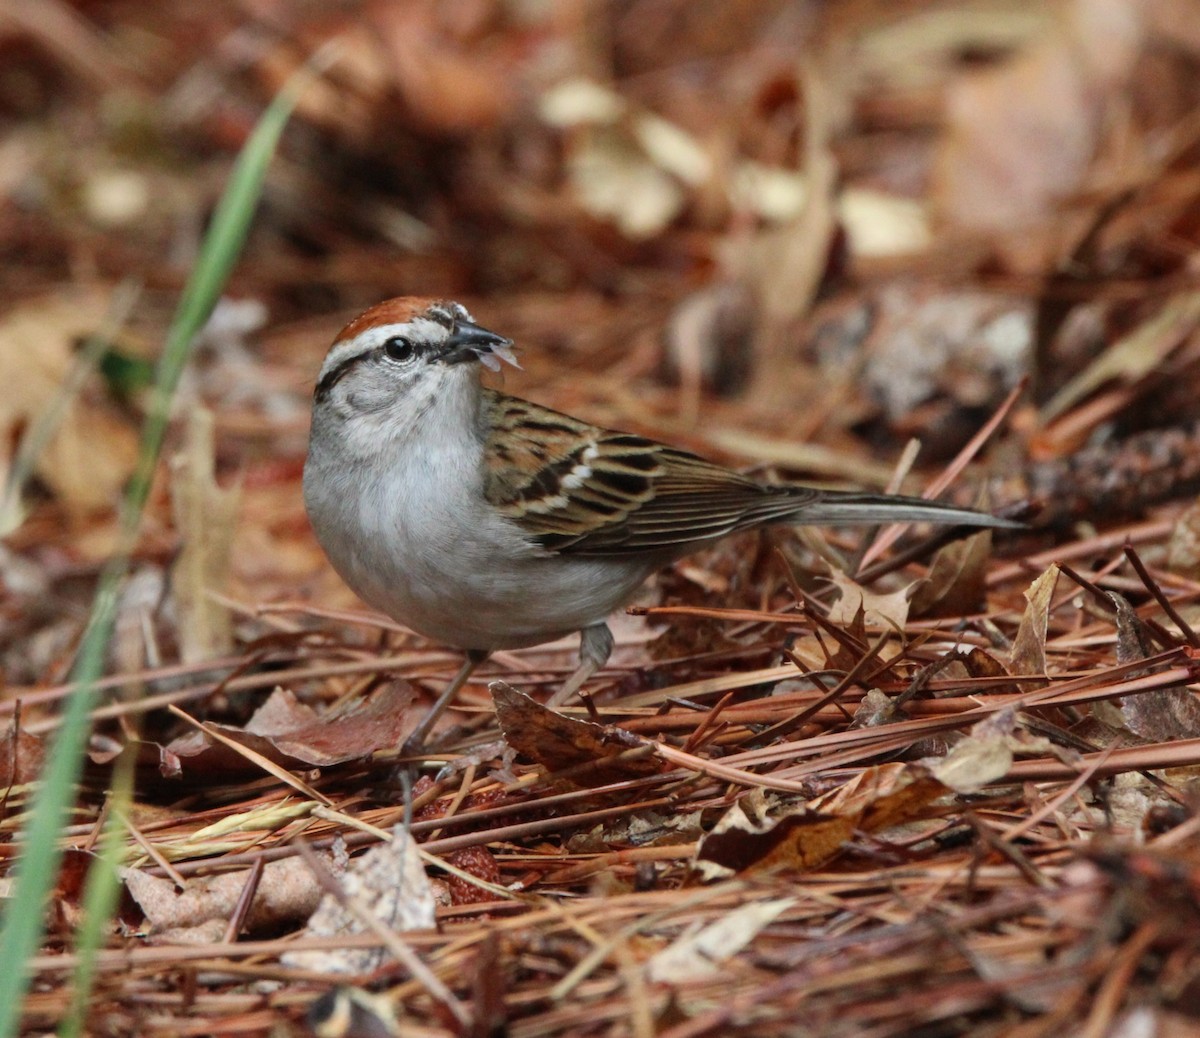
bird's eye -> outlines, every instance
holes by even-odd
[[[415,356],[415,347],[409,339],[401,336],[395,336],[386,340],[383,345],[383,352],[389,359],[399,362],[408,362]]]

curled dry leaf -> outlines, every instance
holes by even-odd
[[[586,763],[605,762],[603,781],[611,781],[614,770],[631,776],[653,774],[661,770],[657,759],[614,760],[620,753],[646,745],[638,737],[622,729],[569,718],[543,706],[503,681],[495,681],[490,686],[499,724],[505,738],[514,749],[554,772]]]
[[[190,880],[181,892],[172,880],[155,876],[137,868],[126,868],[121,873],[128,891],[145,916],[150,934],[170,933],[173,940],[185,943],[204,943],[211,939],[212,924],[216,923],[219,933],[223,932],[239,902],[251,873],[249,868]],[[309,917],[320,902],[321,890],[309,868],[298,857],[265,863],[245,923],[250,930],[259,930]]]
[[[1058,565],[1051,565],[1036,579],[1024,593],[1027,604],[1011,649],[1009,670],[1014,675],[1045,675],[1047,666],[1045,647],[1049,616],[1049,608],[1059,571]],[[1023,683],[1023,688],[1033,687],[1028,683]]]
[[[1189,687],[1181,686],[1153,689],[1120,698],[1118,702],[1122,721],[1131,732],[1154,743],[1200,736],[1200,703]],[[1147,658],[1153,651],[1143,623],[1123,596],[1110,592],[1108,596],[1116,608],[1117,642],[1117,663],[1126,663]]]
[[[432,929],[435,925],[435,901],[416,842],[402,825],[397,825],[389,843],[373,847],[352,861],[340,881],[346,896],[389,928],[397,932]],[[293,967],[337,974],[368,972],[382,965],[388,953],[381,948],[345,948],[331,951],[293,951],[282,956],[284,963]],[[335,896],[326,893],[305,928],[305,936],[327,938],[367,933],[367,925]]]
[[[763,799],[752,793],[739,799],[700,843],[692,867],[705,880],[711,881],[746,871],[759,871],[780,867],[801,871],[813,869],[834,857],[856,832],[872,833],[916,819],[932,801],[949,792],[946,786],[921,765],[882,765],[863,772],[847,784],[796,809],[789,809],[776,819],[766,816]]]
[[[408,727],[408,708],[412,700],[412,690],[406,683],[388,682],[365,700],[350,701],[335,715],[319,715],[287,689],[277,688],[243,728],[226,725],[213,725],[221,733],[278,764],[300,764],[323,767],[366,757],[377,751],[397,747]],[[239,753],[208,738],[203,731],[192,731],[171,742],[165,753],[191,770],[244,770],[252,766]]]
[[[915,589],[915,584],[910,584],[894,592],[882,593],[870,591],[856,582],[847,574],[834,570],[830,576],[841,595],[831,606],[828,619],[831,623],[841,626],[849,625],[861,614],[864,622],[871,627],[882,627],[900,630],[907,624],[910,599]]]
[[[970,793],[1004,777],[1011,767],[1015,748],[1035,749],[1030,743],[1022,743],[1015,735],[1017,715],[1014,709],[1006,708],[976,724],[968,735],[955,744],[941,759],[924,761],[934,776],[955,792]],[[1047,740],[1040,740],[1037,748],[1049,752],[1051,747]]]
[[[990,531],[984,530],[972,536],[945,546],[935,556],[928,577],[917,583],[911,598],[911,610],[914,615],[922,617],[959,617],[982,610],[986,604],[986,565],[991,553],[992,536]]]
[[[878,688],[868,689],[854,712],[854,727],[859,728],[875,727],[891,723],[904,717],[898,706],[895,697],[887,695]]]
[[[965,669],[969,677],[995,679],[1009,676],[1010,670],[990,653],[977,645],[966,651],[958,654],[957,659]],[[990,690],[994,693],[1016,694],[1020,691],[1017,685],[1010,683],[997,684]]]

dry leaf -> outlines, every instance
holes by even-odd
[[[767,323],[783,326],[808,311],[825,275],[837,228],[836,184],[836,166],[825,134],[828,102],[815,76],[809,76],[804,84],[809,101],[808,115],[814,120],[806,145],[803,204],[795,218],[786,223],[764,229],[749,237],[739,234],[724,241],[721,255],[724,268],[748,286],[760,298]]]
[[[841,195],[838,206],[839,221],[845,230],[851,255],[862,258],[875,258],[909,254],[926,250],[932,241],[929,214],[924,203],[874,190],[860,187],[846,189]]]
[[[1168,545],[1167,568],[1172,572],[1193,580],[1200,578],[1200,499],[1196,499],[1177,519],[1172,530]]]
[[[830,577],[840,592],[840,597],[831,605],[828,618],[831,623],[843,626],[853,623],[860,613],[867,626],[901,630],[908,621],[909,601],[915,589],[915,582],[893,592],[883,593],[873,592],[861,586],[846,574],[836,570],[831,572]]]
[[[5,480],[12,460],[11,449],[27,426],[50,408],[75,364],[74,345],[103,324],[107,302],[104,294],[75,292],[34,299],[0,317],[0,385],[21,389],[4,393],[0,406],[0,484]],[[120,489],[132,471],[136,455],[136,434],[131,424],[93,385],[69,403],[57,431],[35,462],[34,471],[72,514],[113,507]]]
[[[172,880],[153,876],[139,869],[128,868],[121,871],[127,889],[145,915],[151,935],[170,931],[176,940],[207,940],[208,924],[216,923],[223,932],[241,897],[252,871],[247,869],[188,880],[185,890],[179,891]],[[246,920],[246,927],[257,930],[309,917],[318,905],[321,891],[309,868],[298,857],[265,863]]]
[[[879,689],[873,688],[868,690],[854,711],[853,727],[858,728],[874,727],[892,723],[905,716],[897,708],[895,698],[886,694]]]
[[[546,91],[538,101],[538,114],[548,125],[564,130],[590,124],[607,125],[616,123],[626,111],[626,101],[610,88],[585,77],[576,77],[559,82]]]
[[[840,788],[774,820],[766,815],[763,799],[752,795],[741,797],[699,845],[692,865],[704,880],[713,880],[748,870],[759,871],[780,867],[803,871],[812,869],[833,858],[856,832],[872,833],[916,819],[933,800],[948,793],[947,787],[921,766],[892,764],[868,769]]]
[[[647,978],[653,982],[679,984],[720,974],[723,963],[745,948],[767,926],[798,901],[794,898],[780,898],[748,903],[730,911],[715,922],[696,931],[686,933],[669,946],[656,954],[646,963]]]
[[[971,793],[1005,776],[1011,768],[1014,748],[1018,746],[1030,747],[1015,738],[1016,709],[1006,708],[976,724],[968,735],[955,744],[946,755],[939,759],[922,761],[937,779],[956,792]]]
[[[13,719],[0,737],[0,798],[14,786],[21,786],[36,780],[41,771],[44,758],[44,744],[40,738],[17,727]]]
[[[982,648],[974,646],[968,652],[958,654],[958,659],[965,668],[969,676],[973,678],[997,678],[1009,676],[1010,672],[1001,662]],[[991,689],[993,693],[1015,694],[1019,691],[1018,686],[1011,684],[1006,684],[997,688]]]
[[[980,611],[986,607],[986,565],[991,554],[992,536],[988,529],[948,545],[937,552],[927,577],[916,585],[911,602],[911,614],[921,617],[959,617]]]
[[[609,88],[582,77],[558,83],[542,96],[538,110],[543,120],[556,128],[573,131],[567,139],[567,179],[581,206],[594,217],[612,221],[628,238],[641,239],[657,235],[681,212],[688,198],[683,186],[698,187],[711,179],[712,159],[697,140],[683,128],[651,112],[630,110],[626,101]]]
[[[1032,583],[1025,593],[1027,604],[1010,652],[1009,672],[1016,676],[1032,675],[1041,676],[1046,674],[1045,644],[1048,626],[1049,608],[1059,573],[1058,565],[1051,565]],[[1022,683],[1022,687],[1029,688],[1034,687],[1029,683]]]
[[[1104,124],[1105,104],[1121,90],[1139,49],[1141,31],[1136,6],[1123,0],[1077,0],[1060,6],[1061,22],[1035,38],[1013,58],[950,80],[946,100],[947,127],[937,158],[933,191],[941,212],[953,221],[969,228],[1005,233],[1017,231],[1044,217],[1055,204],[1079,190],[1092,162]]]
[[[1187,686],[1149,690],[1117,699],[1122,723],[1135,734],[1154,743],[1200,736],[1200,702]],[[1153,648],[1144,625],[1123,596],[1109,591],[1108,596],[1116,608],[1117,644],[1117,663],[1128,663],[1151,656]]]
[[[413,690],[404,682],[388,682],[367,698],[347,702],[337,715],[320,715],[297,699],[290,690],[277,688],[243,728],[212,723],[215,730],[280,765],[299,764],[326,767],[398,747],[409,725],[407,717]],[[196,729],[171,742],[165,753],[182,761],[188,769],[244,771],[254,766],[236,751],[210,739],[204,732]]]
[[[484,130],[504,121],[515,104],[518,94],[513,60],[505,53],[503,36],[464,39],[451,30],[439,13],[439,5],[432,0],[400,4],[376,0],[363,12],[372,32],[362,45],[372,49],[381,43],[389,60],[387,69],[412,116],[427,129],[454,134]],[[386,92],[377,99],[380,106],[394,103],[394,96]]]
[[[658,166],[621,128],[609,127],[582,131],[569,152],[567,162],[569,183],[581,206],[596,218],[612,221],[626,237],[637,240],[653,237],[662,231],[683,209],[687,197],[677,180]]]
[[[655,114],[647,112],[635,115],[631,122],[632,133],[648,157],[661,169],[673,175],[684,184],[694,187],[702,184],[710,178],[713,172],[711,159],[700,143],[682,128]]]
[[[374,847],[351,861],[345,873],[339,879],[346,895],[390,929],[399,932],[434,929],[435,923],[435,902],[416,842],[402,825],[396,825],[391,842]],[[383,965],[390,953],[380,948],[345,948],[332,951],[292,951],[281,957],[287,966],[329,973],[366,973]],[[326,893],[305,927],[305,936],[328,938],[353,935],[368,932],[365,924],[333,895]]]
[[[500,726],[505,738],[514,749],[553,772],[592,762],[607,762],[608,766],[598,773],[602,782],[612,781],[614,769],[631,776],[657,773],[662,768],[656,758],[616,761],[611,759],[622,753],[646,745],[638,737],[618,727],[600,725],[567,717],[543,706],[503,681],[495,681],[489,686]]]

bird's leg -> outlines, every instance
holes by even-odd
[[[486,659],[489,653],[481,650],[468,650],[463,664],[425,716],[405,741],[402,747],[402,752],[405,756],[418,754],[423,750],[425,741],[433,727],[478,666]]]
[[[580,690],[584,683],[609,660],[613,647],[613,635],[605,622],[582,629],[578,667],[568,679],[547,701],[547,705],[553,707],[561,706]]]

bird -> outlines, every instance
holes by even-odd
[[[549,700],[551,707],[567,703],[608,659],[614,642],[606,619],[629,602],[645,579],[668,564],[734,532],[775,524],[867,524],[918,521],[974,527],[1020,527],[1020,522],[921,498],[763,482],[685,450],[632,433],[607,429],[483,385],[481,368],[519,367],[511,339],[480,326],[460,302],[420,297],[399,297],[379,303],[350,321],[333,340],[315,383],[302,494],[313,531],[334,569],[367,604],[424,636],[465,653],[464,663],[404,744],[404,752],[420,752],[434,725],[479,664],[497,650],[526,647],[581,633],[578,668]]]

